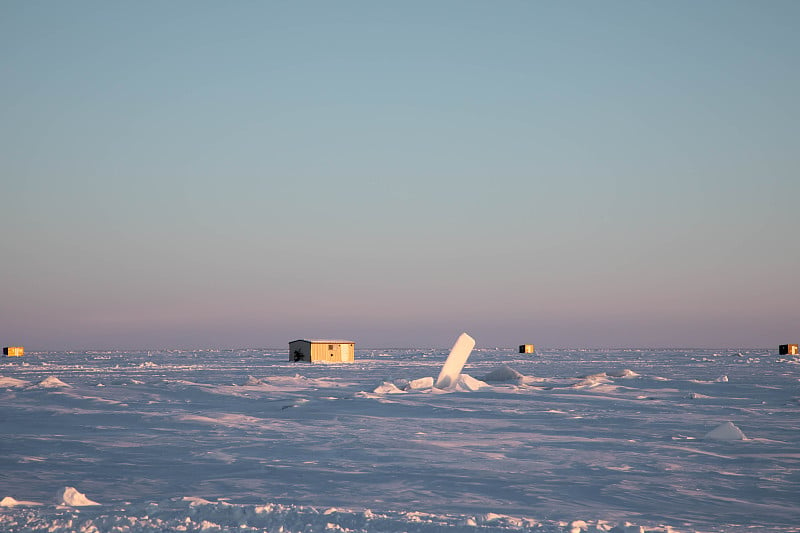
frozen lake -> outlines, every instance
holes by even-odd
[[[423,378],[437,376],[449,350],[417,349],[357,350],[355,364],[289,363],[287,349],[262,350],[28,353],[22,358],[0,358],[0,499],[0,531],[107,531],[194,530],[217,531],[597,531],[668,531],[800,531],[800,359],[770,350],[545,350],[535,354],[517,354],[515,349],[476,349],[469,358],[458,386],[447,391],[431,388]],[[67,486],[99,505],[82,506],[62,493]],[[715,439],[706,434],[729,421],[747,438],[739,440],[730,427]]]

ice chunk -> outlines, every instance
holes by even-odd
[[[610,378],[608,376],[605,372],[600,372],[602,373],[598,373],[585,376],[579,381],[571,386],[573,388],[593,388],[603,384],[607,384],[611,382]]]
[[[413,380],[401,379],[396,379],[390,382],[386,381],[372,391],[378,394],[398,394],[410,391],[424,390],[433,388],[434,384],[433,377],[429,376]]]
[[[485,388],[489,388],[488,384],[471,376],[468,374],[460,374],[455,384],[455,389],[459,391],[477,391]]]
[[[452,348],[443,366],[435,383],[436,388],[445,389],[452,386],[457,379],[475,345],[475,340],[466,333],[462,333],[457,339]]]
[[[747,439],[742,430],[729,421],[720,425],[713,430],[707,433],[704,437],[705,439],[720,440],[724,441],[747,440]]]
[[[429,389],[434,386],[434,381],[432,375],[427,377],[420,378],[408,382],[405,390],[410,390]]]
[[[64,487],[63,489],[59,490],[56,497],[59,504],[75,507],[100,505],[100,504],[89,499],[82,493],[73,487]]]
[[[384,382],[374,389],[372,393],[381,394],[400,394],[404,392],[403,390],[397,387],[394,383],[388,382]]]

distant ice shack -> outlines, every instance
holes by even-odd
[[[315,339],[301,339],[289,342],[289,361],[298,361],[315,362],[319,361],[328,362],[354,362],[354,342],[347,340]]]

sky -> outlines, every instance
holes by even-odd
[[[465,330],[484,348],[532,343],[542,347],[771,347],[800,340],[800,175],[800,3],[793,1],[554,2],[536,1],[325,1],[143,2],[0,0],[0,345],[23,345],[30,350],[173,348],[284,347],[295,338],[346,338],[360,347],[447,347]]]

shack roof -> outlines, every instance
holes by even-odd
[[[335,339],[299,339],[290,342],[290,344],[294,342],[309,342],[313,344],[354,344],[354,341],[349,340]]]

